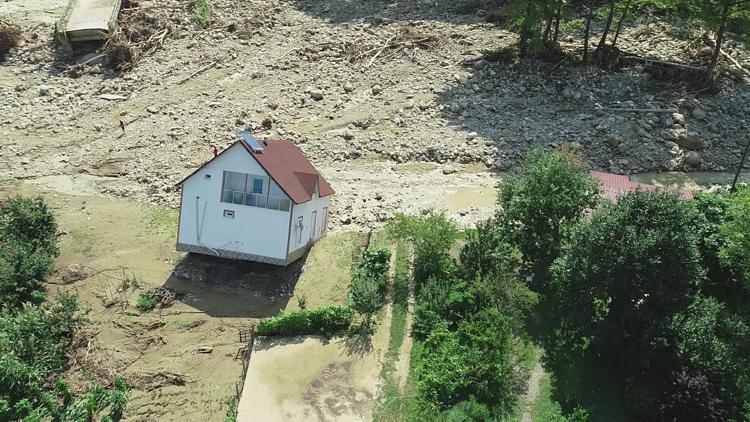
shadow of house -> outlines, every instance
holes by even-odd
[[[178,300],[188,306],[214,317],[262,318],[275,315],[286,308],[301,274],[307,255],[286,267],[248,261],[234,260],[199,254],[189,253],[177,264],[173,272],[163,286],[174,289]]]

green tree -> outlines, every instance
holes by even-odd
[[[621,197],[616,204],[608,204],[597,210],[589,222],[581,225],[572,237],[569,251],[553,267],[553,288],[560,311],[558,316],[572,343],[592,346],[596,352],[608,357],[621,368],[628,370],[659,365],[664,352],[668,351],[669,323],[673,315],[690,304],[704,277],[695,231],[690,228],[697,215],[694,209],[688,202],[668,193],[636,191]]]
[[[427,209],[417,216],[411,216],[403,214],[397,214],[387,227],[388,232],[395,238],[408,240],[412,243],[415,255],[413,272],[417,290],[431,277],[442,279],[450,278],[451,274],[454,270],[455,264],[449,253],[459,235],[459,231],[454,222],[449,219],[445,213]]]
[[[500,208],[497,218],[501,230],[510,242],[520,250],[526,263],[535,274],[535,278],[545,279],[549,266],[558,257],[562,244],[567,237],[570,226],[580,220],[585,210],[595,207],[598,190],[598,184],[587,172],[580,161],[573,155],[563,152],[553,153],[535,149],[529,154],[522,167],[520,176],[507,178],[499,187],[498,201]]]
[[[45,299],[44,284],[46,279],[52,274],[53,260],[50,255],[43,253],[34,253],[29,246],[16,241],[9,240],[0,243],[0,308],[17,308],[27,301],[38,305]]]
[[[727,220],[720,226],[720,232],[724,239],[724,244],[720,246],[719,255],[723,263],[730,267],[735,268],[743,275],[745,282],[745,286],[750,292],[750,187],[745,187],[734,193],[731,202],[727,211]]]
[[[57,225],[45,202],[40,198],[31,199],[18,197],[11,199],[0,206],[0,242],[13,241],[29,246],[30,251],[35,253],[41,252],[56,258],[59,252],[57,247],[56,236]]]

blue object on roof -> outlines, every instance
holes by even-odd
[[[255,152],[262,152],[263,148],[256,138],[248,131],[241,131],[240,134],[243,141],[247,146]]]

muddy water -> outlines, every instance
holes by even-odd
[[[731,184],[734,177],[734,173],[720,172],[693,172],[689,173],[677,172],[663,172],[661,173],[651,172],[644,173],[630,176],[631,180],[638,182],[678,189],[686,189],[690,190],[705,189],[715,185],[727,185]],[[740,173],[739,182],[750,183],[750,172]]]

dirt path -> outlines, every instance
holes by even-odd
[[[411,352],[413,341],[411,334],[413,320],[413,316],[415,300],[415,294],[413,272],[413,255],[410,254],[408,267],[409,269],[408,279],[409,281],[408,286],[409,292],[407,306],[407,311],[405,328],[406,332],[403,342],[399,350],[398,360],[395,363],[395,376],[398,381],[399,387],[403,394],[409,372]]]
[[[541,379],[544,374],[544,370],[541,364],[538,360],[530,374],[527,386],[527,390],[523,399],[525,409],[522,415],[522,422],[532,422],[531,410],[540,392],[540,383]]]

